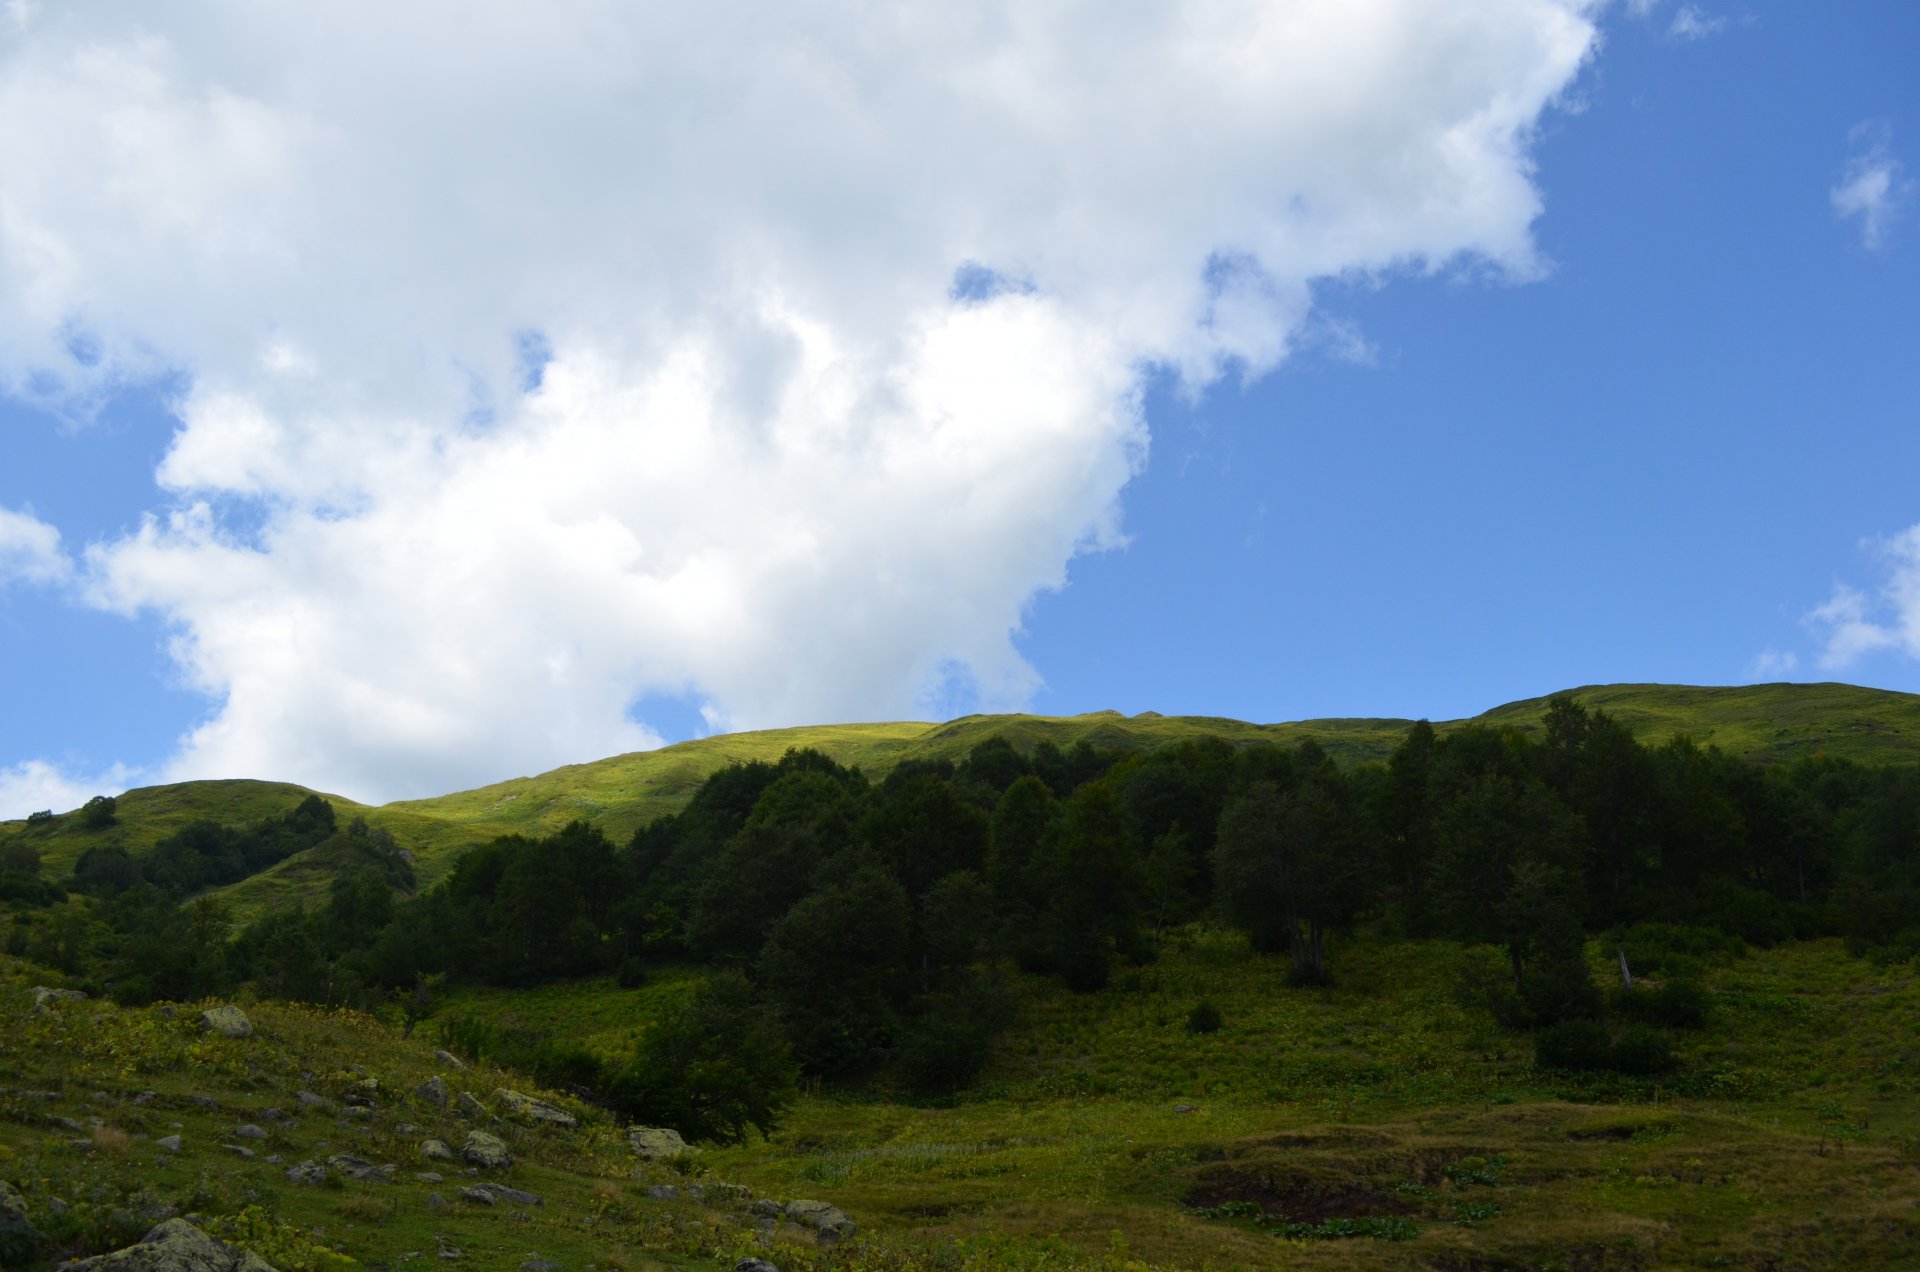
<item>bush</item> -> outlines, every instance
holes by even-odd
[[[1613,1057],[1611,1043],[1606,1028],[1598,1022],[1585,1019],[1571,1019],[1540,1030],[1535,1039],[1536,1067],[1584,1071],[1604,1070],[1611,1067]]]
[[[1613,1043],[1609,1067],[1624,1074],[1644,1076],[1669,1071],[1675,1066],[1675,1058],[1668,1038],[1661,1031],[1645,1026],[1636,1025],[1624,1029]]]
[[[1624,951],[1635,974],[1671,977],[1691,977],[1707,966],[1725,965],[1745,956],[1747,944],[1742,938],[1719,929],[1660,922],[1642,922],[1616,932],[1612,943],[1616,949]]]
[[[1209,1034],[1217,1032],[1221,1027],[1223,1022],[1220,1012],[1210,1002],[1204,1001],[1194,1007],[1188,1016],[1185,1027],[1187,1032],[1195,1034]]]
[[[638,989],[648,982],[648,975],[644,962],[636,956],[630,956],[623,960],[618,969],[616,978],[619,986],[625,989]]]
[[[1617,990],[1612,996],[1612,1004],[1619,1015],[1644,1024],[1675,1028],[1699,1028],[1706,1022],[1711,997],[1698,982],[1691,980],[1675,980],[1663,985],[1631,990]]]

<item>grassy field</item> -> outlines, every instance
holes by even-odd
[[[1291,745],[1311,738],[1344,762],[1386,758],[1412,722],[1394,719],[1332,719],[1262,725],[1220,718],[1098,713],[1069,717],[1018,715],[969,716],[943,724],[912,722],[815,726],[724,735],[572,766],[458,793],[368,808],[329,794],[342,820],[361,815],[414,854],[420,883],[428,886],[446,873],[461,850],[501,834],[548,834],[576,818],[595,823],[620,843],[651,819],[677,811],[708,774],[732,762],[776,760],[790,748],[809,746],[876,776],[907,758],[960,760],[976,743],[999,735],[1026,749],[1047,740],[1065,749],[1083,741],[1101,748],[1142,749],[1211,735],[1242,745],[1263,739]],[[1658,742],[1683,733],[1762,762],[1781,762],[1817,752],[1874,763],[1920,763],[1920,696],[1838,684],[1779,684],[1728,688],[1646,685],[1592,686],[1571,692],[1629,725],[1643,741]],[[311,792],[291,784],[254,781],[208,781],[137,789],[120,796],[119,825],[88,831],[73,814],[42,824],[0,823],[0,837],[22,834],[40,850],[51,874],[63,873],[90,845],[120,843],[136,854],[199,817],[236,824],[290,809]],[[226,890],[237,914],[251,915],[278,901],[311,901],[332,877],[326,862],[296,857]],[[1537,729],[1546,699],[1510,703],[1469,720],[1436,723],[1442,732],[1478,722]]]
[[[1021,1013],[976,1089],[945,1100],[904,1099],[886,1080],[806,1093],[772,1139],[701,1151],[680,1168],[636,1163],[612,1126],[588,1107],[580,1130],[540,1130],[489,1121],[520,1157],[503,1181],[541,1196],[539,1207],[462,1202],[460,1165],[422,1160],[417,1145],[431,1135],[458,1147],[470,1123],[411,1094],[433,1074],[481,1097],[525,1082],[482,1065],[459,1072],[433,1059],[434,1019],[411,1036],[362,1015],[250,1003],[256,1037],[230,1042],[197,1031],[191,1013],[71,1002],[34,1014],[24,989],[40,974],[0,960],[0,1176],[20,1185],[38,1222],[77,1252],[129,1240],[169,1205],[257,1246],[283,1271],[405,1266],[457,1247],[464,1267],[516,1269],[535,1258],[571,1268],[717,1267],[762,1252],[786,1269],[1153,1268],[1443,1269],[1912,1269],[1920,1240],[1920,996],[1912,966],[1872,967],[1823,942],[1755,952],[1710,972],[1714,1009],[1706,1028],[1680,1036],[1681,1069],[1659,1080],[1537,1072],[1528,1042],[1457,1006],[1451,989],[1462,963],[1491,952],[1373,939],[1335,950],[1333,989],[1284,989],[1277,960],[1252,954],[1237,936],[1205,928],[1181,931],[1158,962],[1084,997],[1021,977]],[[638,991],[597,980],[527,992],[461,990],[439,1004],[439,1020],[470,1013],[519,1028],[547,1029],[612,1056],[629,1049],[662,1003],[689,990],[693,973],[663,968]],[[853,1242],[825,1249],[792,1224],[763,1235],[746,1209],[749,1198],[827,1200],[861,1223]],[[285,1166],[342,1152],[396,1166],[393,1182],[288,1183]],[[369,1075],[379,1082],[375,1110],[356,1118],[338,1101]],[[1225,1019],[1215,1035],[1187,1033],[1187,1012],[1205,997]],[[707,1189],[706,1203],[648,1196],[658,1184]],[[303,1088],[336,1102],[324,1113],[299,1107]],[[264,1140],[235,1139],[241,1123],[263,1127]],[[177,1154],[156,1146],[167,1133],[184,1138]]]

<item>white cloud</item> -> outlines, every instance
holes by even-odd
[[[89,593],[99,605],[164,615],[184,674],[220,707],[183,745],[173,776],[269,774],[365,798],[425,792],[650,743],[627,707],[644,693],[691,693],[725,727],[911,714],[959,672],[981,707],[1020,706],[1038,682],[1011,642],[1035,591],[1061,586],[1073,555],[1123,542],[1118,497],[1147,452],[1139,399],[1147,368],[1172,367],[1196,393],[1224,374],[1260,374],[1311,333],[1313,279],[1440,269],[1470,257],[1521,278],[1535,274],[1532,130],[1594,49],[1593,6],[1578,0],[1154,6],[635,6],[587,0],[536,9],[439,3],[272,10],[211,0],[166,8],[105,0],[43,8],[0,60],[0,378],[73,397],[165,367],[189,374],[178,436],[157,475],[170,500],[134,536],[89,551]],[[521,393],[527,332],[552,351],[534,391]],[[1021,284],[948,295],[966,266]]]
[[[40,520],[29,511],[15,511],[0,505],[0,587],[15,581],[39,584],[50,584],[64,581],[71,574],[72,564],[60,547],[60,534],[57,528]]]
[[[20,820],[40,810],[62,812],[77,808],[94,795],[119,795],[130,786],[135,777],[131,771],[119,766],[91,776],[73,774],[46,760],[32,759],[0,769],[0,820]]]
[[[1668,34],[1677,39],[1690,41],[1706,38],[1720,32],[1726,28],[1727,20],[1722,17],[1708,15],[1696,6],[1688,4],[1683,6],[1676,12],[1668,29]]]
[[[1778,680],[1791,675],[1799,669],[1798,655],[1790,651],[1766,650],[1756,656],[1749,668],[1749,678],[1756,681]]]
[[[1809,624],[1824,632],[1825,646],[1819,660],[1823,669],[1843,670],[1869,654],[1890,649],[1920,659],[1920,524],[1886,540],[1869,544],[1885,565],[1884,578],[1871,594],[1838,583],[1830,599],[1808,615]]]
[[[1913,191],[1914,182],[1904,178],[1904,167],[1891,151],[1891,130],[1885,123],[1869,121],[1853,128],[1850,139],[1854,152],[1839,182],[1828,193],[1836,216],[1858,220],[1863,247],[1874,252],[1884,247],[1889,229]]]

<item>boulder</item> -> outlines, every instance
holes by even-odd
[[[461,1157],[470,1164],[485,1169],[504,1169],[512,1165],[514,1158],[501,1139],[487,1132],[476,1130],[469,1133],[461,1150]]]
[[[674,1200],[680,1196],[680,1191],[676,1186],[663,1184],[647,1187],[646,1194],[649,1198],[657,1200]]]
[[[482,1183],[461,1189],[461,1195],[464,1199],[482,1204],[491,1205],[500,1202],[523,1206],[540,1206],[544,1203],[537,1194],[494,1183]]]
[[[233,1134],[236,1138],[249,1139],[267,1139],[267,1132],[261,1127],[256,1124],[244,1124],[235,1128]]]
[[[298,1090],[295,1094],[296,1102],[303,1108],[323,1109],[329,1106],[329,1101],[324,1097],[316,1093],[305,1090]]]
[[[450,1147],[443,1141],[438,1139],[427,1139],[420,1144],[418,1152],[422,1157],[435,1160],[454,1160],[454,1154]]]
[[[765,1259],[755,1257],[748,1257],[740,1260],[733,1266],[733,1272],[783,1272],[777,1265]]]
[[[184,1219],[174,1218],[155,1226],[138,1244],[104,1255],[62,1265],[66,1272],[273,1272],[272,1267],[255,1254],[230,1245],[202,1231]]]
[[[578,1127],[577,1118],[572,1114],[549,1103],[509,1089],[497,1089],[493,1095],[504,1115],[526,1122],[552,1125],[566,1129]]]
[[[202,1012],[199,1019],[203,1028],[228,1038],[239,1039],[250,1037],[254,1030],[250,1020],[239,1008],[231,1005],[221,1005]]]
[[[11,1267],[25,1265],[45,1247],[45,1238],[29,1220],[24,1197],[10,1184],[0,1179],[0,1266]]]
[[[166,1151],[176,1153],[182,1151],[183,1147],[182,1136],[176,1133],[161,1138],[155,1141],[156,1147]]]
[[[34,986],[29,991],[33,1000],[33,1010],[37,1013],[43,1013],[62,1003],[88,1000],[88,996],[84,991],[43,986]]]
[[[634,1155],[646,1160],[660,1160],[675,1157],[688,1152],[688,1146],[678,1131],[671,1128],[641,1127],[628,1128],[628,1140],[630,1148]]]
[[[444,1079],[436,1075],[416,1088],[415,1093],[420,1099],[437,1108],[443,1109],[447,1107],[451,1098],[448,1087]]]
[[[333,1155],[326,1160],[328,1167],[350,1178],[365,1181],[392,1182],[394,1169],[392,1164],[378,1165],[357,1157],[346,1155]]]
[[[858,1227],[846,1214],[830,1204],[813,1200],[793,1200],[784,1209],[789,1220],[814,1230],[822,1240],[835,1241],[854,1235]]]
[[[484,1106],[468,1092],[462,1091],[455,1096],[455,1109],[459,1115],[470,1120],[486,1120],[489,1116]]]
[[[453,1069],[458,1070],[466,1068],[465,1064],[451,1053],[445,1050],[434,1050],[433,1056],[435,1060]]]
[[[288,1169],[284,1174],[288,1181],[297,1184],[311,1186],[319,1186],[325,1182],[325,1170],[317,1163],[310,1160],[298,1164]]]

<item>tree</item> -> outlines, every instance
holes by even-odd
[[[82,825],[86,828],[92,830],[104,829],[115,824],[117,820],[117,799],[111,796],[95,795],[87,800],[82,807],[81,814]]]
[[[766,996],[793,1043],[794,1054],[806,1072],[823,1075],[854,1072],[875,1062],[891,1040],[896,1005],[903,996],[904,962],[908,948],[910,913],[906,892],[881,866],[869,863],[844,882],[804,897],[774,926],[758,965]]]
[[[740,1143],[753,1131],[771,1135],[796,1093],[797,1072],[788,1043],[768,1011],[754,1003],[750,985],[737,973],[722,973],[705,982],[687,1002],[667,1011],[647,1033],[629,1063],[609,1080],[610,1094],[624,1112],[640,1121],[673,1127],[689,1140]]]

